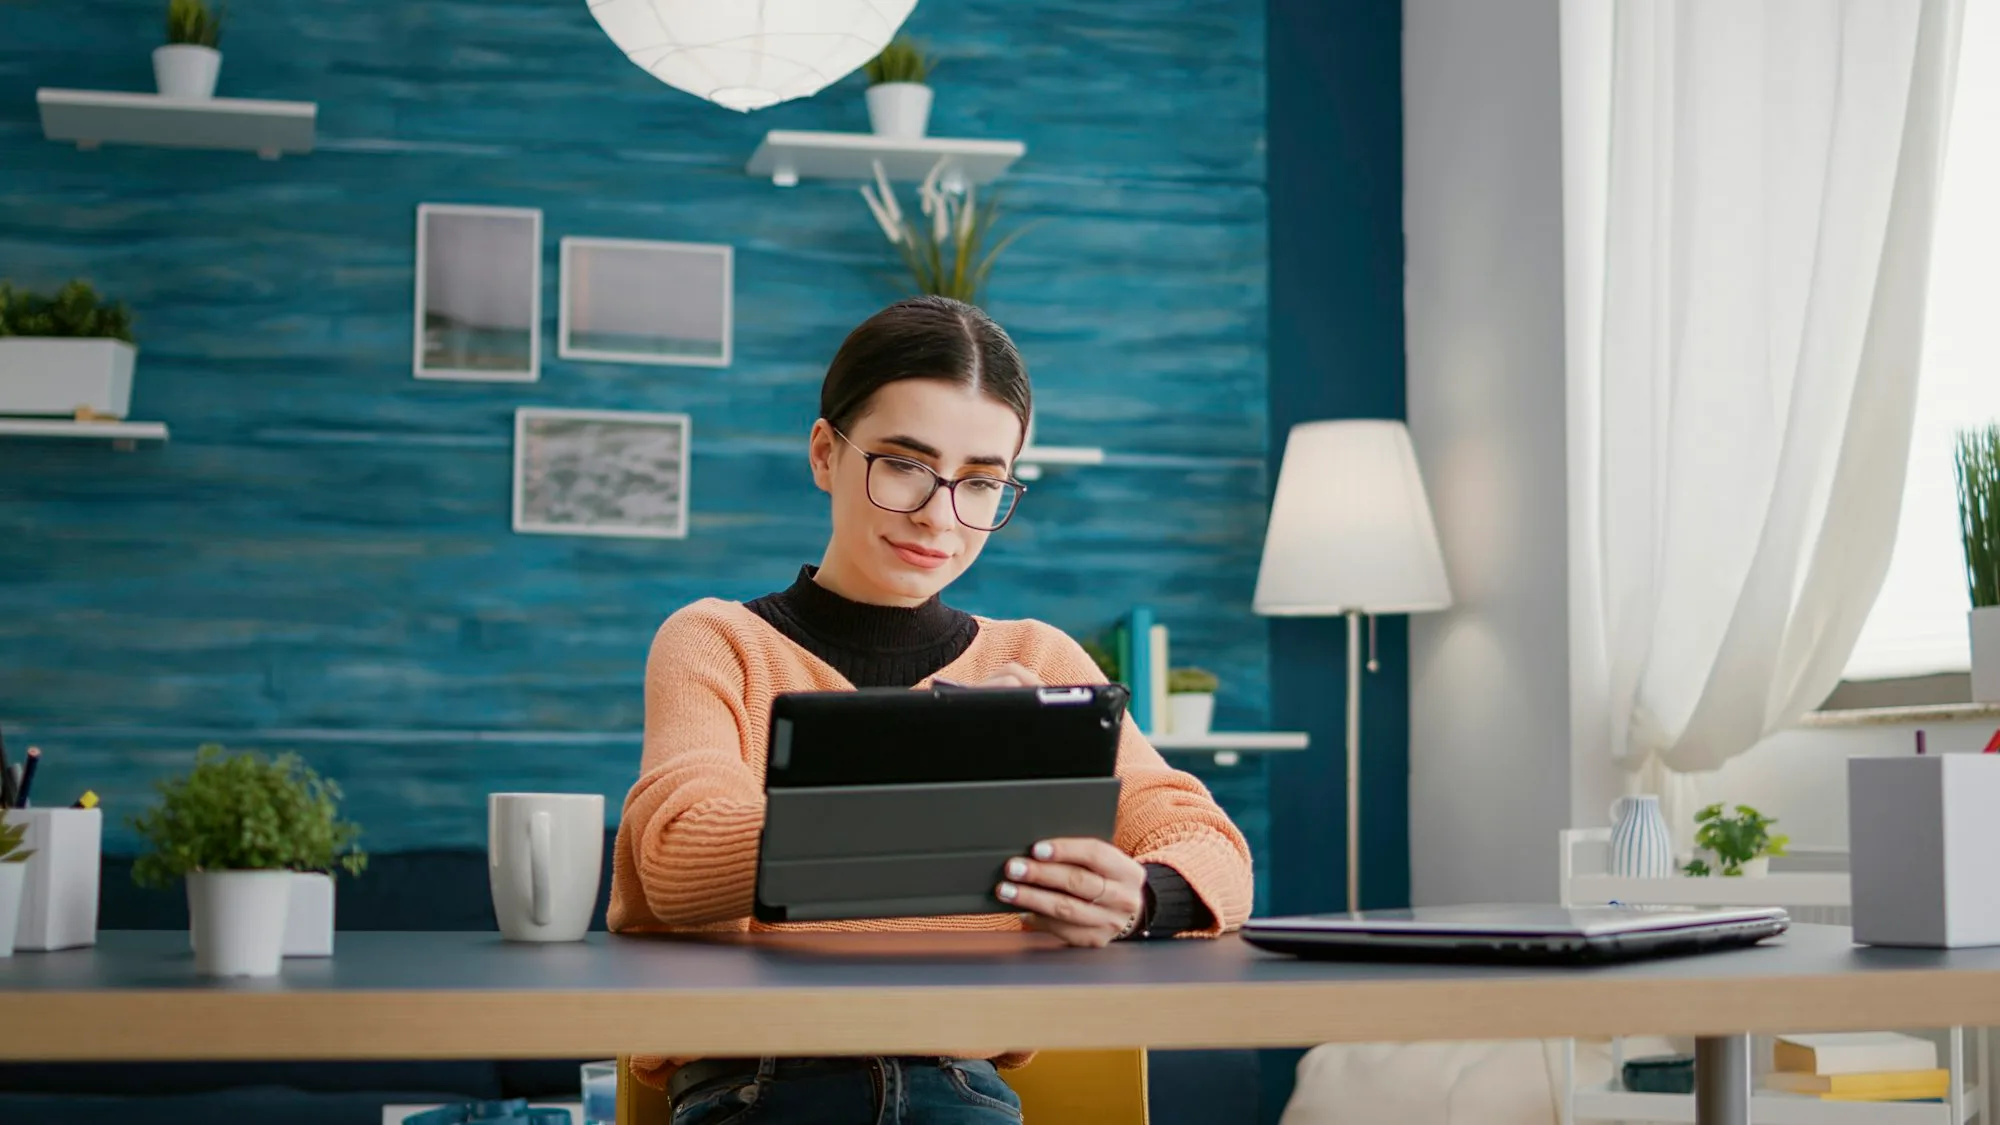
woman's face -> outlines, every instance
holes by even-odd
[[[922,463],[947,481],[975,475],[1008,477],[1022,438],[1022,425],[1011,408],[977,390],[938,379],[903,379],[876,390],[865,412],[843,429],[851,447],[823,420],[815,423],[809,452],[816,484],[832,498],[832,538],[819,573],[820,584],[852,600],[885,605],[915,606],[941,591],[972,565],[991,533],[961,525],[954,512],[949,490],[940,486],[923,507],[908,513],[887,511],[870,501],[867,490],[868,463],[858,449]]]

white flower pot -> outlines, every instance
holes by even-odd
[[[11,957],[14,951],[25,882],[26,866],[24,862],[0,862],[0,957]]]
[[[1168,730],[1175,736],[1201,736],[1210,733],[1215,702],[1214,693],[1183,693],[1168,694],[1169,723]]]
[[[870,85],[865,94],[872,129],[875,135],[901,139],[920,139],[925,136],[933,99],[933,90],[924,83],[893,82]]]
[[[333,875],[317,872],[294,872],[292,878],[287,907],[287,918],[282,946],[282,957],[329,957],[333,951],[335,912],[335,889]]]
[[[118,419],[128,413],[136,348],[120,340],[99,338],[0,337],[0,415],[74,416],[79,407]]]
[[[195,872],[186,877],[191,932],[197,972],[209,976],[273,976],[279,971],[287,925],[289,894],[294,872],[280,871]]]
[[[1971,646],[1971,676],[1973,701],[1985,703],[2000,703],[2000,607],[1983,607],[1971,611],[1968,618]]]
[[[1741,864],[1741,877],[1766,877],[1769,873],[1770,856],[1760,856]]]
[[[188,99],[207,99],[213,96],[222,57],[219,51],[210,47],[188,44],[170,44],[155,48],[152,55],[158,93],[164,97]]]

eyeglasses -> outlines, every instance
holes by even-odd
[[[949,492],[954,515],[961,524],[979,531],[994,531],[1008,523],[1027,487],[1011,479],[981,474],[975,474],[948,480],[917,460],[864,450],[835,427],[832,431],[864,458],[866,465],[866,492],[871,503],[884,510],[900,513],[914,513],[927,505],[941,486]]]

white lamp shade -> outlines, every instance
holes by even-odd
[[[1303,423],[1291,428],[1283,458],[1253,602],[1256,613],[1269,616],[1329,616],[1353,611],[1387,614],[1445,609],[1452,601],[1433,520],[1407,428],[1397,420],[1337,420]]]
[[[888,44],[916,4],[916,0],[591,0],[590,9],[604,31],[632,62],[665,83],[728,108],[746,112],[815,93],[865,64]]]

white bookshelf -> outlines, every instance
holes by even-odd
[[[1025,144],[1017,140],[989,140],[928,137],[912,139],[883,137],[872,134],[773,130],[767,133],[745,167],[750,176],[769,177],[776,186],[791,187],[805,179],[862,181],[872,179],[874,162],[879,161],[892,182],[921,181],[942,158],[951,162],[946,175],[963,184],[985,184],[999,177],[1025,153]]]
[[[80,150],[93,150],[106,143],[161,147],[253,151],[266,160],[275,160],[284,154],[302,154],[313,150],[317,103],[233,98],[170,98],[155,94],[49,88],[37,90],[37,102],[46,139],[75,143]]]
[[[1020,480],[1031,482],[1041,478],[1045,468],[1061,466],[1088,466],[1101,465],[1105,459],[1105,452],[1102,448],[1036,445],[1024,447],[1015,460],[1014,473]]]
[[[1231,766],[1240,763],[1242,753],[1294,752],[1308,749],[1309,741],[1307,732],[1212,732],[1201,735],[1177,735],[1169,733],[1149,736],[1149,741],[1160,753],[1212,753],[1216,765]]]
[[[1967,1086],[1956,1109],[1949,1103],[1899,1102],[1841,1102],[1759,1089],[1753,1093],[1750,1118],[1757,1125],[1962,1125],[1978,1116],[1982,1100],[1980,1086]],[[1571,1106],[1574,1121],[1617,1121],[1689,1124],[1696,1122],[1692,1095],[1637,1093],[1613,1087],[1595,1086],[1573,1090]]]
[[[168,427],[164,423],[119,421],[80,421],[52,418],[0,418],[0,437],[72,440],[108,440],[119,450],[131,450],[139,442],[166,442],[169,437]]]

